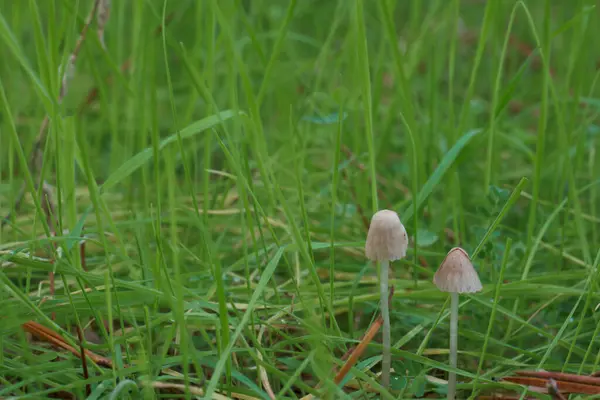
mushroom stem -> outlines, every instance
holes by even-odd
[[[458,320],[459,294],[453,292],[451,295],[451,303],[450,326],[450,365],[453,369],[457,367]],[[447,400],[455,400],[456,384],[456,375],[454,371],[449,372]]]
[[[390,348],[391,346],[391,330],[389,310],[388,293],[389,261],[380,261],[380,290],[381,312],[383,319],[382,342],[383,346],[382,359],[382,365],[381,384],[386,390],[389,386],[390,380],[391,358]]]

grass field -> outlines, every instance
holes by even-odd
[[[484,286],[480,293],[460,296],[458,398],[560,398],[502,379],[520,370],[544,370],[584,375],[600,371],[600,250],[599,157],[596,151],[600,137],[600,14],[595,1],[318,0],[0,0],[0,213],[9,216],[0,233],[0,398],[152,399],[156,398],[315,399],[363,399],[446,398],[448,365],[449,297],[434,287],[432,276],[450,248],[460,246],[470,254]],[[378,267],[365,259],[364,247],[370,216],[380,208],[397,211],[411,239],[407,257],[391,265],[392,384],[388,390],[380,386],[381,334],[361,342],[365,350],[346,376],[337,375],[347,354],[379,320]],[[570,399],[593,398],[581,390]]]

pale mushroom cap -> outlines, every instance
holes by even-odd
[[[397,213],[390,210],[381,210],[373,215],[369,228],[365,248],[367,258],[373,261],[393,261],[405,257],[408,246],[408,239],[406,231]]]
[[[443,292],[460,293],[474,293],[482,290],[482,285],[476,271],[473,266],[467,253],[461,248],[456,247],[450,250],[435,274],[432,282]]]

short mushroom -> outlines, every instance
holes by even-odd
[[[438,269],[433,278],[433,282],[440,291],[451,293],[450,338],[450,364],[453,369],[457,367],[458,314],[459,293],[472,293],[481,291],[482,287],[478,274],[474,268],[466,251],[459,247],[455,247],[450,250]],[[449,374],[448,385],[448,399],[451,400],[455,399],[456,385],[456,375],[452,370]]]
[[[405,257],[408,244],[408,240],[406,231],[397,213],[390,210],[380,210],[373,215],[369,228],[365,247],[367,259],[380,263],[380,290],[381,312],[383,319],[383,336],[382,373],[381,377],[382,387],[388,388],[390,380],[391,358],[390,348],[391,346],[391,330],[389,313],[388,294],[389,262],[397,260]]]

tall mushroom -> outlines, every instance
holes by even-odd
[[[391,344],[391,330],[389,313],[388,294],[389,262],[397,260],[405,257],[408,244],[408,240],[406,231],[397,213],[390,210],[380,210],[373,215],[369,228],[366,243],[366,254],[367,258],[380,264],[380,292],[381,312],[383,319],[383,338],[382,369],[381,382],[383,387],[388,388],[390,380],[391,358],[390,348]]]
[[[459,298],[458,293],[472,293],[481,291],[482,287],[480,280],[477,273],[472,264],[468,254],[462,248],[456,247],[450,250],[438,269],[433,278],[433,282],[440,291],[451,293],[450,338],[450,364],[452,368],[457,368],[458,315]],[[449,374],[448,385],[448,400],[452,400],[455,398],[456,386],[456,374],[452,370]]]

